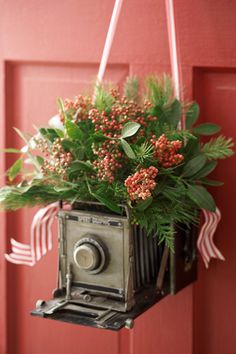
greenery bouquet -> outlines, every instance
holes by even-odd
[[[13,210],[27,206],[41,205],[57,201],[67,201],[73,205],[76,201],[98,201],[115,213],[122,213],[121,203],[129,206],[132,223],[140,224],[149,234],[158,229],[157,238],[171,248],[175,230],[174,225],[178,222],[187,226],[198,223],[200,209],[215,211],[216,206],[213,198],[207,189],[208,186],[219,186],[223,183],[208,178],[209,174],[216,168],[217,160],[232,156],[233,139],[218,135],[203,143],[200,139],[201,135],[210,136],[217,134],[221,130],[218,125],[210,123],[197,124],[199,113],[198,103],[192,102],[185,105],[174,97],[171,80],[165,75],[161,78],[149,77],[141,96],[137,78],[127,78],[123,96],[115,89],[106,89],[101,86],[96,87],[94,97],[78,95],[74,100],[58,100],[59,114],[50,121],[50,126],[37,128],[36,135],[29,136],[14,128],[26,144],[22,149],[5,149],[6,152],[19,154],[19,159],[7,170],[8,184],[0,189],[0,202],[3,208]],[[185,117],[185,125],[180,129],[181,117]]]

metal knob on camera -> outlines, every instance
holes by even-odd
[[[73,258],[76,265],[82,270],[87,272],[91,274],[96,274],[102,271],[106,263],[107,259],[107,255],[105,250],[105,246],[96,237],[91,235],[87,235],[81,239],[75,244],[73,254]]]

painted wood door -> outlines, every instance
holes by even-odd
[[[168,297],[137,319],[133,331],[123,330],[117,333],[67,324],[31,317],[29,313],[38,298],[49,298],[56,283],[56,236],[54,240],[54,250],[40,261],[34,268],[13,265],[5,262],[3,254],[9,247],[9,238],[14,237],[23,243],[28,241],[30,223],[35,210],[25,210],[8,214],[1,213],[0,264],[0,294],[1,298],[0,335],[0,354],[49,354],[53,352],[60,354],[114,354],[191,354],[195,347],[195,354],[233,354],[234,339],[231,332],[233,320],[236,314],[231,307],[236,290],[232,283],[235,261],[232,255],[235,242],[231,236],[233,232],[233,214],[231,200],[235,199],[231,189],[236,173],[233,158],[216,172],[227,182],[225,188],[215,194],[225,216],[216,238],[228,260],[224,265],[214,262],[209,273],[200,264],[200,280],[194,288],[190,286],[174,297]],[[69,0],[65,1],[45,0],[0,0],[0,118],[1,147],[22,145],[12,130],[12,126],[32,132],[32,125],[44,124],[56,111],[56,96],[71,97],[80,92],[89,91],[96,75],[114,2],[110,0]],[[235,3],[231,1],[177,0],[175,4],[181,58],[186,96],[190,98],[194,95],[203,105],[203,119],[217,119],[224,124],[224,133],[234,134],[235,124],[230,103],[235,100],[235,78],[236,56],[232,33],[234,29],[236,9]],[[169,58],[164,0],[124,0],[106,77],[121,85],[126,75],[131,74],[143,75],[147,73],[169,71]],[[1,172],[11,163],[13,157],[1,155],[0,163]],[[231,314],[231,322],[227,323],[227,311]]]

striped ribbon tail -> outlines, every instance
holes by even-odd
[[[207,210],[203,209],[202,210],[205,220],[198,237],[197,246],[202,258],[206,268],[208,268],[209,264],[211,258],[215,258],[221,260],[225,260],[224,256],[222,254],[219,250],[214,243],[213,238],[218,225],[221,219],[221,215],[220,211],[217,207],[215,212],[211,212]]]
[[[21,265],[34,266],[46,253],[52,249],[52,225],[56,215],[57,215],[59,208],[59,203],[55,202],[44,207],[38,210],[34,217],[31,225],[30,236],[30,243],[28,244],[21,243],[12,238],[10,239],[11,247],[11,254],[5,254],[5,258],[12,263]]]

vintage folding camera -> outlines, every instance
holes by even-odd
[[[53,295],[53,299],[46,301],[38,300],[33,315],[79,324],[108,329],[117,330],[125,326],[132,329],[134,319],[165,296],[169,294],[174,294],[195,280],[197,272],[196,241],[196,229],[186,230],[179,225],[176,230],[174,253],[164,246],[158,244],[158,229],[154,235],[149,235],[139,226],[130,224],[129,209],[124,206],[122,216],[114,214],[107,210],[99,203],[83,203],[76,204],[76,209],[70,210],[60,210],[58,215],[60,228],[59,233],[59,251],[58,286]]]

